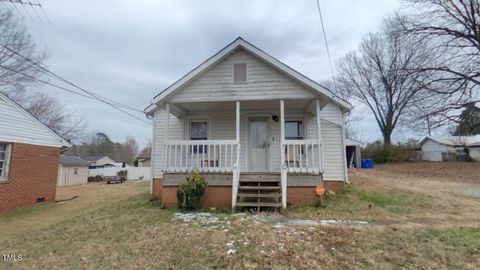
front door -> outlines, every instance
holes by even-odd
[[[269,146],[268,139],[268,118],[253,118],[249,120],[249,171],[260,172],[264,172],[268,171],[268,150]]]

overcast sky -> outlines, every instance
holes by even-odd
[[[155,95],[240,35],[247,40],[283,62],[316,81],[322,81],[330,78],[330,71],[315,0],[295,1],[138,1],[69,1],[51,0],[42,2],[51,23],[43,22],[31,12],[31,18],[19,9],[25,17],[30,31],[39,47],[47,50],[50,56],[46,64],[53,71],[87,89],[101,95],[139,109],[144,109]],[[384,17],[399,7],[399,2],[395,0],[338,0],[334,1],[320,0],[331,54],[334,61],[349,51],[355,49],[365,34],[378,29]],[[115,141],[123,141],[127,135],[135,136],[143,147],[151,137],[151,129],[148,125],[97,102],[58,90],[45,87],[41,89],[54,94],[72,111],[85,118],[88,124],[87,132],[103,131]],[[367,117],[355,126],[360,139],[370,141],[381,136],[372,117]]]

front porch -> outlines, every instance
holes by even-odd
[[[248,173],[278,175],[281,207],[287,208],[287,187],[307,176],[316,176],[317,181],[312,186],[322,185],[321,176],[323,169],[323,151],[321,133],[320,111],[325,103],[318,99],[294,99],[292,100],[262,100],[258,101],[168,103],[164,104],[166,112],[163,143],[156,146],[155,153],[161,154],[161,169],[164,175],[164,185],[168,185],[168,176],[187,174],[197,170],[206,175],[223,176],[225,180],[221,186],[231,188],[231,205],[234,210],[240,201],[239,190],[241,175]]]

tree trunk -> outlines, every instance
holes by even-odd
[[[382,131],[383,136],[384,148],[390,146],[391,146],[391,138],[392,130],[386,130]]]

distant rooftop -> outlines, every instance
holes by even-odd
[[[62,165],[69,166],[88,166],[88,162],[78,156],[74,156],[60,155],[60,162]]]
[[[474,135],[472,136],[428,136],[423,139],[420,144],[422,144],[428,139],[430,139],[444,145],[453,146],[480,146],[480,135]]]
[[[100,156],[81,156],[82,159],[90,162],[95,162],[101,159],[102,158],[106,157],[110,158],[108,156],[102,155]]]

